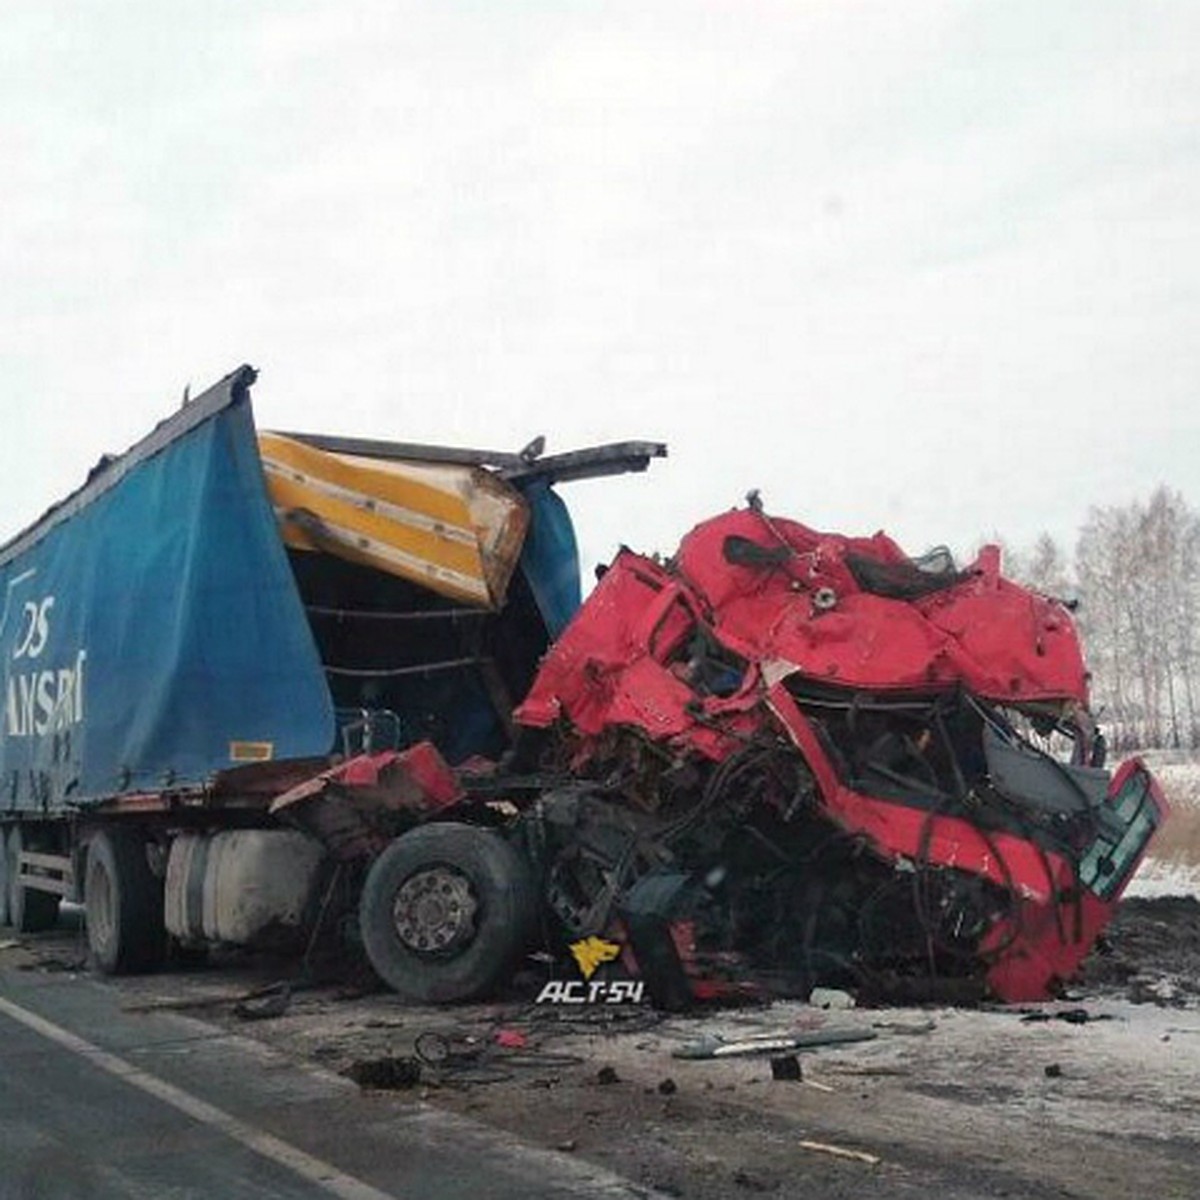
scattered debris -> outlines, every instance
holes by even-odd
[[[1054,1011],[1037,1010],[1025,1012],[1020,1017],[1021,1023],[1043,1023],[1057,1020],[1069,1024],[1081,1025],[1096,1021],[1107,1021],[1113,1019],[1111,1014],[1103,1014],[1093,1015],[1083,1008],[1078,1007],[1069,1009]]]
[[[872,1027],[877,1030],[899,1035],[912,1036],[928,1034],[937,1028],[935,1020],[929,1019],[918,1022],[892,1021],[881,1021],[873,1022]]]
[[[732,1176],[732,1180],[735,1185],[749,1191],[761,1193],[777,1190],[778,1185],[774,1182],[770,1182],[748,1173],[743,1170],[736,1170]]]
[[[833,1068],[838,1074],[867,1077],[906,1077],[912,1073],[909,1068],[897,1066],[877,1065],[866,1065],[856,1066],[845,1064],[839,1064]]]
[[[657,1086],[657,1091],[660,1095],[667,1096],[674,1095],[678,1089],[677,1085],[674,1080],[668,1077],[661,1080]]]
[[[709,1059],[753,1055],[766,1055],[778,1052],[871,1040],[877,1037],[875,1030],[867,1028],[847,1028],[843,1029],[809,1030],[758,1034],[735,1040],[729,1040],[710,1034],[675,1048],[672,1053],[674,1057],[684,1059]]]
[[[280,995],[287,995],[289,1004],[293,993],[314,985],[303,981],[288,980],[232,993],[224,992],[213,995],[201,995],[165,998],[123,1005],[122,1013],[145,1013],[163,1011],[181,1011],[211,1009],[228,1007],[239,1016],[245,1019],[254,1019],[247,1015],[259,1001],[279,1003]]]
[[[795,1055],[784,1055],[770,1059],[772,1079],[776,1081],[802,1081],[802,1073],[800,1059]]]
[[[429,1030],[418,1035],[414,1043],[415,1056],[425,1065],[441,1069],[474,1063],[486,1052],[487,1044],[479,1038],[459,1033],[447,1033]]]
[[[827,1154],[838,1157],[858,1161],[870,1165],[876,1165],[881,1161],[879,1157],[869,1153],[835,1145],[805,1139],[797,1143],[801,1148],[815,1152]]]
[[[1184,980],[1162,976],[1155,978],[1146,978],[1136,977],[1130,980],[1127,997],[1134,1004],[1151,1004],[1161,1007],[1183,1008],[1187,1006],[1190,997],[1194,997],[1197,993],[1195,986]]]
[[[413,1058],[384,1057],[371,1060],[359,1060],[352,1063],[343,1073],[365,1090],[409,1090],[421,1082],[421,1064]]]
[[[286,1013],[292,1001],[292,990],[290,984],[282,983],[261,991],[258,996],[238,1002],[233,1008],[233,1014],[244,1020],[262,1020],[278,1018]]]
[[[1061,1065],[1057,1063],[1053,1063],[1045,1066],[1044,1073],[1047,1078],[1059,1078],[1063,1074]]]
[[[86,956],[63,958],[51,955],[39,955],[36,961],[16,963],[16,969],[23,972],[39,971],[56,973],[75,974],[86,971],[89,965]]]
[[[821,987],[812,988],[808,1001],[810,1006],[827,1010],[842,1010],[851,1009],[856,1006],[855,998],[847,992],[840,989]]]

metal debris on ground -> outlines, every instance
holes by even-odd
[[[878,1156],[868,1153],[832,1144],[809,1140],[801,1140],[797,1144],[804,1149],[837,1157],[862,1162],[869,1165],[877,1165],[881,1161]]]
[[[766,1055],[778,1052],[873,1040],[878,1036],[874,1029],[863,1027],[766,1033],[730,1041],[718,1035],[707,1035],[675,1048],[672,1053],[675,1058],[699,1060],[756,1055]]]
[[[505,1082],[513,1079],[515,1071],[554,1072],[581,1065],[585,1060],[579,1055],[548,1053],[539,1050],[523,1031],[503,1026],[492,1031],[466,1032],[459,1030],[427,1030],[420,1033],[413,1042],[413,1054],[423,1069],[422,1082],[435,1086],[464,1087]]]

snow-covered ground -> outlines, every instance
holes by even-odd
[[[1162,785],[1172,805],[1187,809],[1200,810],[1200,762],[1193,756],[1184,752],[1172,751],[1151,751],[1141,754],[1148,766]]]
[[[1149,751],[1142,755],[1162,786],[1172,809],[1172,816],[1164,832],[1151,848],[1151,855],[1145,860],[1126,892],[1126,896],[1147,897],[1200,895],[1200,763],[1187,753],[1170,751]]]
[[[1124,894],[1128,897],[1150,898],[1168,896],[1200,896],[1200,865],[1176,861],[1163,861],[1149,856],[1143,863]]]

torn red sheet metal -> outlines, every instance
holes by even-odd
[[[776,676],[793,673],[840,687],[881,692],[926,691],[962,687],[995,702],[1068,700],[1087,706],[1086,672],[1073,623],[1065,607],[1002,578],[990,547],[950,585],[907,601],[866,590],[851,566],[871,561],[909,575],[917,571],[885,534],[865,540],[818,533],[803,525],[746,509],[735,511],[700,525],[687,536],[669,567],[624,550],[597,586],[584,611],[552,649],[516,718],[525,725],[544,726],[564,715],[581,731],[594,734],[611,723],[637,725],[656,738],[673,736],[696,725],[696,694],[687,681],[687,663],[677,657],[680,644],[699,623],[707,627],[726,652]],[[703,703],[703,716],[722,716],[729,702],[710,697]],[[761,681],[750,676],[746,688]]]
[[[911,561],[885,534],[857,539],[819,532],[752,507],[716,517],[692,530],[669,563],[622,551],[572,624],[551,650],[515,720],[565,744],[577,775],[603,781],[607,802],[645,805],[644,746],[658,746],[664,824],[637,833],[644,868],[633,869],[633,850],[607,864],[631,896],[638,893],[637,869],[675,878],[639,893],[668,925],[726,906],[722,937],[759,959],[787,957],[786,937],[802,941],[792,960],[810,978],[864,979],[923,971],[979,980],[980,987],[1010,1002],[1044,997],[1069,979],[1105,924],[1167,811],[1159,786],[1136,760],[1111,777],[1103,767],[1103,744],[1087,711],[1087,673],[1074,622],[1065,605],[1004,579],[994,547],[960,571],[945,553]],[[585,873],[563,859],[561,896],[586,887]],[[765,893],[759,877],[772,866],[795,900]],[[749,833],[767,849],[761,863],[745,845]],[[564,920],[597,908],[563,905]]]
[[[452,807],[465,795],[455,774],[432,744],[424,741],[404,751],[357,756],[321,772],[276,797],[270,811],[306,828],[324,842],[334,855],[345,860],[377,856],[397,833],[395,815],[427,816]]]

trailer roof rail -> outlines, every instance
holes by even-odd
[[[501,477],[513,482],[541,478],[551,483],[646,471],[651,458],[667,457],[667,446],[662,442],[632,441],[605,444],[551,456],[539,457],[544,438],[536,438],[521,452],[512,452],[286,431],[279,431],[280,435],[325,452],[384,460],[468,466],[494,469]]]
[[[217,413],[246,398],[258,372],[250,365],[242,365],[195,398],[187,401],[179,411],[162,421],[147,435],[118,457],[105,456],[91,471],[83,484],[0,547],[0,565],[4,564],[44,538],[53,529],[115,486],[135,467],[158,453]]]

